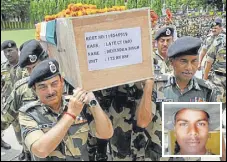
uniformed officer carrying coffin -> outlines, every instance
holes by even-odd
[[[210,82],[199,79],[194,76],[198,68],[198,51],[201,45],[201,42],[199,38],[191,37],[192,36],[187,36],[178,39],[169,47],[168,52],[168,56],[170,60],[172,66],[174,70],[174,76],[169,77],[168,81],[166,85],[163,90],[165,98],[175,102],[216,102],[221,101],[221,93]]]
[[[39,63],[32,71],[28,84],[29,87],[34,89],[39,99],[24,106],[20,109],[19,120],[21,126],[23,139],[30,152],[32,153],[34,160],[39,161],[43,160],[52,161],[66,160],[67,161],[71,160],[76,161],[88,160],[88,155],[86,146],[89,130],[92,135],[102,139],[107,139],[112,137],[113,133],[113,128],[111,122],[100,106],[93,93],[91,92],[87,93],[87,91],[80,88],[76,89],[68,102],[62,95],[63,91],[64,81],[59,72],[59,65],[55,59],[48,59]]]

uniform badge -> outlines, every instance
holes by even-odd
[[[8,47],[11,48],[12,46],[12,44],[10,43],[8,43]]]
[[[171,35],[171,32],[169,28],[167,28],[166,33],[167,36]]]
[[[53,62],[49,62],[50,71],[53,73],[54,73],[58,70],[57,69],[54,63]]]
[[[173,102],[175,100],[171,99],[162,98],[158,98],[157,97],[156,102]]]
[[[36,62],[37,60],[37,56],[35,55],[29,55],[30,61],[32,63]]]
[[[160,66],[159,65],[155,65],[154,68],[156,70],[161,70]]]

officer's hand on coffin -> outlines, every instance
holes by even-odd
[[[87,95],[87,91],[86,91],[81,88],[77,88],[77,89],[73,91],[73,95],[71,97],[69,101],[68,109],[67,112],[74,114],[76,116],[78,116],[81,112],[84,106],[84,104],[88,102],[87,99],[88,99]]]
[[[148,86],[152,86],[153,88],[154,80],[152,77],[151,79],[149,79],[142,81],[143,88],[144,87],[147,85]]]
[[[96,100],[97,101],[95,96],[93,92],[89,92],[88,94],[87,92],[85,103],[88,104],[93,100]]]

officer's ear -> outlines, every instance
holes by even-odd
[[[62,84],[62,87],[64,87],[65,81],[64,83],[64,79],[59,73],[60,80]]]
[[[176,138],[176,128],[174,123],[173,133],[174,131],[174,135]]]
[[[35,91],[36,89],[35,85],[34,84],[31,88]]]
[[[169,58],[169,60],[171,64],[172,67],[173,65],[174,58]]]
[[[19,50],[16,46],[15,50],[18,52],[19,52]]]

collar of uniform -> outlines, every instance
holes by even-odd
[[[12,66],[15,70],[19,65],[18,62],[16,65]]]
[[[206,151],[205,155],[212,155],[212,153],[208,151]]]
[[[208,151],[205,151],[207,152],[203,155],[211,155],[213,154]],[[177,155],[181,155],[179,151],[178,153],[174,154]]]
[[[202,90],[201,89],[196,79],[195,78],[194,76],[189,82],[188,85],[188,89],[190,89],[194,88],[198,90]],[[171,76],[168,80],[168,81],[166,85],[167,86],[172,85],[176,85],[178,88],[178,85],[177,85],[175,76]]]
[[[194,76],[191,80],[192,82],[192,87],[193,87],[198,90],[202,90],[201,89],[195,77]]]
[[[11,67],[15,69],[18,65],[19,66],[18,62],[16,65],[11,65],[8,60],[6,63],[7,68],[11,68]]]
[[[174,85],[175,84],[175,80],[173,75],[171,75],[168,79],[167,84],[166,82],[166,87],[171,86],[169,85]]]
[[[157,56],[161,58],[161,60],[165,60],[164,59],[159,53],[157,49],[155,52]]]

